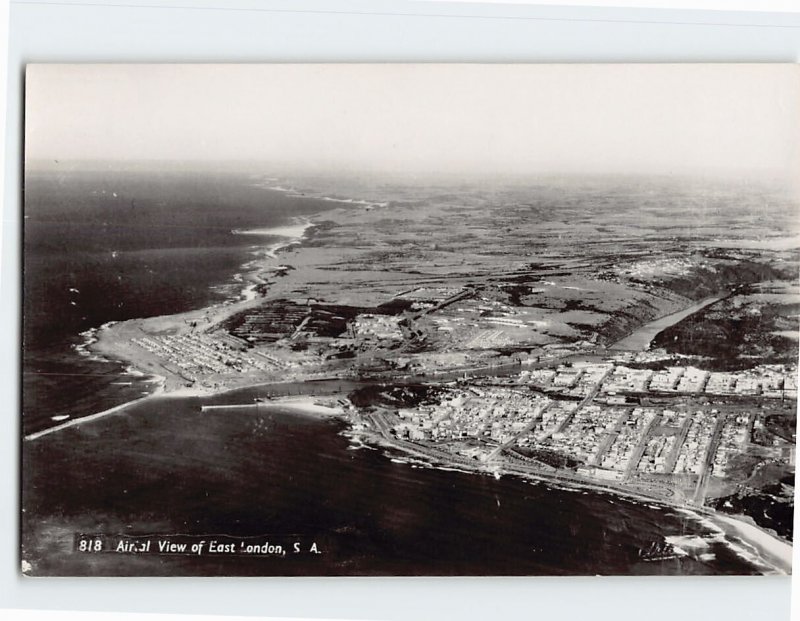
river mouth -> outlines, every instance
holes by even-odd
[[[34,575],[480,575],[709,574],[758,572],[719,543],[713,560],[685,558],[643,563],[638,552],[669,536],[711,536],[706,526],[674,510],[629,501],[609,494],[556,488],[511,477],[500,478],[435,469],[407,458],[391,460],[383,449],[357,448],[344,433],[342,421],[304,416],[271,408],[200,412],[195,398],[172,398],[142,402],[126,411],[25,444],[26,470],[23,558],[32,564]],[[269,535],[272,542],[317,542],[323,554],[293,558],[214,555],[193,557],[152,554],[82,554],[72,551],[78,533],[133,536],[182,534],[210,539],[211,533],[242,538]],[[85,477],[86,470],[103,473],[102,477]]]

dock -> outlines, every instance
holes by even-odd
[[[209,411],[214,410],[237,409],[242,409],[257,408],[263,403],[257,402],[256,403],[246,404],[235,404],[213,405],[201,405],[201,412]]]

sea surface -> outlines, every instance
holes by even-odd
[[[53,417],[81,417],[138,397],[154,388],[151,379],[126,368],[122,363],[93,359],[84,347],[92,332],[107,322],[185,312],[237,297],[242,288],[236,277],[247,262],[253,259],[254,244],[266,245],[280,238],[232,234],[235,229],[269,228],[288,224],[292,217],[328,210],[333,204],[265,189],[259,178],[246,175],[172,172],[55,171],[26,173],[24,226],[23,429],[26,434],[54,425]]]
[[[201,399],[158,397],[89,423],[23,442],[22,560],[33,575],[434,575],[751,574],[763,570],[709,523],[687,513],[595,492],[560,489],[510,478],[438,469],[352,441],[343,422],[268,408],[200,411]],[[26,177],[23,416],[25,434],[55,425],[54,416],[82,417],[135,398],[153,389],[148,377],[134,374],[120,363],[92,358],[80,349],[91,331],[109,321],[179,312],[223,301],[237,293],[236,275],[252,256],[254,238],[232,234],[230,230],[279,226],[295,216],[322,211],[336,204],[266,190],[247,176],[102,172],[30,174]],[[315,543],[320,553],[277,556],[84,553],[75,550],[78,534],[135,537],[255,538],[308,548]],[[675,558],[647,562],[640,555],[670,538],[682,553]],[[214,402],[252,403],[261,389],[249,389],[209,399]]]

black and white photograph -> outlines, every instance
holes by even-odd
[[[800,312],[800,72],[791,64],[32,64],[25,70],[24,123],[20,563],[25,576],[756,576],[792,574]]]

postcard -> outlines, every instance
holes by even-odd
[[[758,575],[791,573],[800,318],[800,74],[796,65],[276,64],[32,64],[26,71],[23,259],[21,569],[28,576],[401,576]]]

